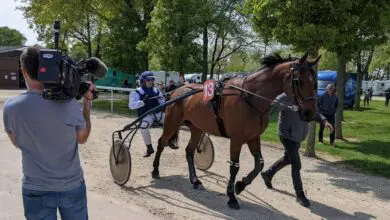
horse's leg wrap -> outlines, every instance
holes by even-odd
[[[238,209],[241,207],[239,207],[237,199],[235,198],[234,191],[234,185],[236,176],[239,170],[239,163],[232,162],[230,166],[230,178],[228,184],[227,190],[227,194],[229,198],[228,205],[229,207],[234,209]]]
[[[198,179],[196,175],[196,172],[193,159],[194,157],[194,156],[193,152],[188,152],[187,150],[186,154],[187,164],[188,162],[189,175],[190,181],[194,188],[197,189],[200,187],[198,186],[202,184]]]
[[[253,156],[254,156],[255,166],[254,170],[253,170],[245,177],[243,177],[242,181],[238,181],[236,184],[235,189],[237,194],[239,194],[244,190],[247,185],[251,184],[251,183],[257,176],[260,173],[264,166],[264,161],[262,157],[260,152],[255,152]]]
[[[164,147],[161,143],[161,138],[158,142],[158,145],[156,154],[153,162],[153,166],[154,168],[152,172],[152,177],[156,179],[160,178],[159,173],[159,164],[161,155],[164,149]]]

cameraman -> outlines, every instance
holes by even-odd
[[[3,112],[3,120],[5,129],[12,143],[21,150],[23,171],[22,190],[25,219],[56,219],[57,207],[63,219],[81,220],[88,219],[86,189],[83,172],[79,158],[78,145],[86,142],[91,131],[90,110],[93,96],[92,91],[96,88],[91,84],[88,91],[84,96],[83,107],[75,100],[56,101],[44,99],[42,95],[45,85],[37,79],[39,64],[39,47],[27,47],[20,56],[21,70],[27,86],[27,91],[17,96],[10,98],[5,102]]]

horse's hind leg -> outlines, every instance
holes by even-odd
[[[159,172],[159,168],[160,158],[165,146],[169,145],[168,144],[168,143],[177,142],[178,134],[182,121],[181,122],[182,118],[181,114],[180,109],[181,108],[175,107],[165,115],[164,123],[164,127],[162,136],[159,138],[158,142],[157,151],[153,162],[153,166],[154,168],[152,172],[152,178],[156,179],[160,178]]]
[[[247,143],[248,145],[251,153],[254,158],[255,166],[253,170],[245,177],[243,177],[242,181],[237,181],[236,185],[235,186],[236,193],[237,195],[241,193],[245,188],[248,185],[252,182],[263,168],[264,166],[264,160],[263,160],[261,152],[260,139],[259,137],[256,137],[248,142]]]
[[[187,124],[190,129],[191,133],[191,137],[188,145],[186,148],[186,158],[188,165],[189,173],[189,177],[191,184],[193,184],[194,189],[198,189],[202,184],[198,179],[197,177],[195,168],[194,163],[194,153],[199,143],[202,136],[203,132],[191,124]]]
[[[227,194],[229,198],[228,204],[229,208],[236,209],[240,209],[240,207],[236,198],[234,194],[234,185],[236,176],[239,170],[239,160],[241,149],[243,143],[234,139],[231,139],[230,144],[230,157],[231,161],[230,170],[230,176],[227,188]]]

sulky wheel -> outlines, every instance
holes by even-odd
[[[204,171],[208,170],[212,165],[214,161],[214,147],[209,135],[204,134],[201,142],[199,146],[195,151],[194,160],[195,166],[196,164],[197,169]]]
[[[130,177],[131,173],[131,158],[129,150],[126,144],[124,143],[122,147],[123,148],[120,148],[122,141],[123,140],[116,140],[110,151],[110,155],[109,160],[111,173],[115,183],[121,186],[125,184],[126,184]],[[118,161],[117,164],[114,156],[114,152],[117,156]]]

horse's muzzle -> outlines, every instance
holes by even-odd
[[[309,122],[314,120],[315,119],[315,115],[312,111],[308,110],[305,110],[301,111],[301,112],[300,116],[303,121]]]

